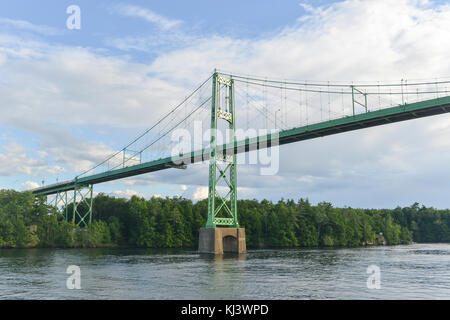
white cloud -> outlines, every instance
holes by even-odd
[[[111,10],[114,13],[118,13],[123,15],[141,18],[155,25],[158,29],[147,34],[131,35],[120,37],[110,37],[104,40],[107,45],[127,52],[131,51],[156,52],[160,53],[178,48],[182,48],[197,40],[197,36],[193,34],[188,34],[182,28],[177,28],[182,22],[181,20],[169,19],[155,13],[148,9],[136,6],[123,4],[114,6]]]
[[[21,189],[24,190],[29,190],[34,189],[40,187],[39,183],[32,181],[27,181],[21,184]]]
[[[196,200],[202,200],[208,198],[208,187],[197,187],[194,192],[193,195],[193,199]]]
[[[104,159],[115,150],[103,143],[86,141],[67,130],[69,126],[93,125],[97,128],[107,127],[105,132],[114,128],[133,128],[130,138],[153,123],[181,100],[186,93],[187,89],[153,77],[148,76],[148,67],[119,58],[106,57],[92,50],[79,48],[51,47],[40,43],[24,41],[16,37],[2,36],[0,33],[0,53],[4,62],[2,66],[2,79],[0,79],[0,93],[2,97],[2,114],[0,125],[21,129],[36,135],[40,148],[39,152],[60,163],[70,167],[77,172],[85,170]],[[121,144],[126,144],[125,138]]]
[[[3,153],[0,153],[0,176],[11,176],[23,174],[36,176],[43,175],[55,175],[64,170],[64,169],[56,165],[49,165],[47,161],[43,159],[32,158],[27,155],[27,149],[22,145],[14,141],[10,141],[7,145],[2,145]]]
[[[49,45],[46,43],[25,37],[18,36],[12,35],[6,33],[2,30],[0,34],[0,52],[2,55],[2,62],[4,66],[8,58],[35,59],[40,59],[45,57],[49,50]]]
[[[450,9],[445,6],[435,9],[423,9],[415,5],[413,1],[373,1],[356,1],[351,0],[334,4],[327,9],[321,9],[320,14],[312,12],[307,21],[287,28],[270,38],[265,38],[254,41],[215,36],[205,38],[186,48],[161,55],[152,65],[152,71],[188,78],[195,74],[209,73],[214,68],[248,74],[290,79],[347,80],[383,80],[390,79],[434,77],[448,74],[447,68],[442,69],[447,57],[446,49],[450,44],[450,39],[444,35],[450,27]]]
[[[67,48],[53,52],[47,55],[45,61],[26,61],[20,60],[12,61],[3,69],[8,78],[8,87],[0,87],[0,91],[5,97],[5,107],[8,117],[1,120],[4,122],[30,119],[29,112],[39,114],[41,119],[45,119],[79,125],[81,124],[112,125],[124,127],[148,126],[150,118],[158,118],[178,102],[186,91],[161,80],[147,76],[148,68],[143,65],[127,62],[120,59],[103,57],[84,49],[71,50]],[[25,87],[30,88],[26,90],[18,89]]]
[[[157,33],[143,36],[130,36],[115,38],[109,38],[104,41],[109,46],[128,52],[133,51],[152,52],[150,53],[172,50],[182,48],[199,39],[195,36],[189,35],[177,29],[171,29],[169,30],[162,30]]]
[[[133,5],[117,5],[113,10],[121,14],[132,17],[138,17],[143,19],[151,23],[155,24],[159,27],[163,29],[169,29],[179,25],[182,21],[174,19],[170,19],[160,15],[148,9]]]
[[[158,183],[158,181],[155,181],[155,177],[152,175],[148,174],[144,174],[142,175],[136,176],[124,179],[123,182],[126,186],[134,187],[139,186],[152,186]]]
[[[24,20],[17,20],[6,18],[1,18],[0,16],[0,25],[2,25],[6,27],[11,27],[22,30],[35,32],[38,33],[45,35],[59,35],[63,34],[63,31],[58,29],[47,26],[41,25],[36,25]]]

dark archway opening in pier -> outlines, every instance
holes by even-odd
[[[238,242],[236,237],[230,236],[225,236],[223,239],[223,252],[226,253],[238,252]]]

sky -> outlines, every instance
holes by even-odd
[[[265,0],[213,2],[204,0],[194,1],[29,1],[0,2],[0,188],[22,190],[70,179],[101,161],[158,120],[158,116],[169,111],[216,68],[236,73],[288,79],[327,81],[376,81],[410,79],[440,79],[450,77],[450,5],[447,1],[405,0],[286,1],[278,2]],[[450,208],[450,115],[441,115],[295,143],[280,147],[280,171],[272,177],[261,175],[258,165],[243,164],[238,167],[238,198],[271,200],[308,198],[312,203],[326,201],[338,206],[373,208],[391,208],[418,203],[439,208]],[[183,196],[196,201],[207,197],[208,164],[199,164],[184,170],[171,169],[93,186],[95,191],[121,197]],[[66,8],[76,4],[80,9],[80,29],[69,29],[66,22],[71,15]]]

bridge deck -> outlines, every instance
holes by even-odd
[[[318,123],[291,129],[279,132],[279,143],[280,145],[356,130],[397,122],[436,115],[450,112],[450,96],[397,106]],[[171,157],[161,159],[127,167],[109,171],[42,187],[32,190],[33,194],[38,195],[48,195],[63,191],[74,190],[76,186],[78,187],[110,181],[142,174],[166,169],[176,167],[181,163],[189,164],[204,161],[209,159],[209,149],[204,149],[195,151],[179,157],[175,159]],[[218,153],[228,152],[231,153],[239,153],[271,146],[271,141],[272,135],[267,135],[238,141],[233,144],[224,145],[217,147]]]

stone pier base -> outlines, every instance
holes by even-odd
[[[221,254],[230,252],[233,253],[246,253],[246,247],[245,228],[201,228],[199,235],[199,253],[206,253]]]

